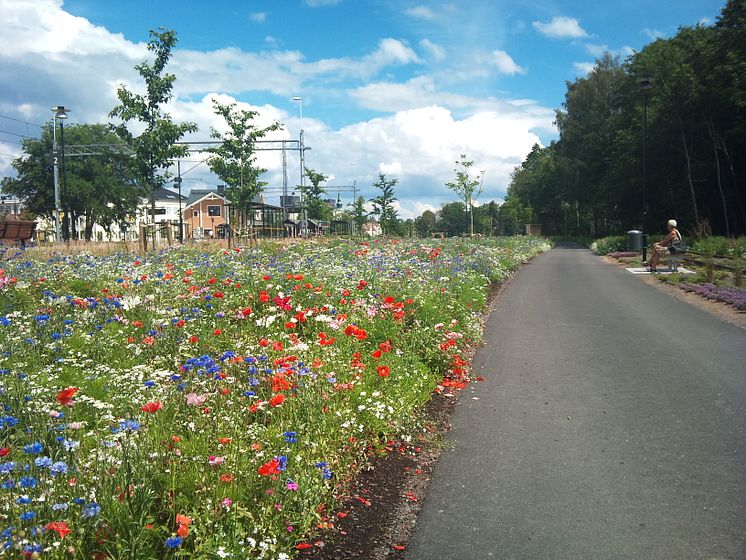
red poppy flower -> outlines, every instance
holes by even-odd
[[[269,461],[258,468],[258,473],[262,476],[268,476],[273,475],[281,473],[278,468],[280,465],[279,461],[275,457]]]
[[[10,454],[11,453],[11,449],[8,447],[3,447],[5,448],[0,448],[0,457],[4,457]]]
[[[382,365],[377,367],[377,373],[380,377],[384,378],[389,377],[390,373],[390,367],[385,365]]]
[[[66,522],[58,521],[56,522],[52,522],[45,525],[45,529],[56,532],[61,537],[59,538],[63,538],[68,534],[72,532],[68,526]]]
[[[270,406],[275,407],[281,405],[285,400],[285,395],[281,393],[272,397],[269,401]]]
[[[73,387],[69,387],[64,389],[57,394],[56,399],[61,405],[66,406],[72,406],[72,400],[75,395],[79,390],[79,388]]]
[[[163,407],[163,403],[159,401],[151,401],[142,406],[141,409],[144,412],[151,414],[156,412]]]
[[[308,543],[298,543],[295,548],[299,550],[303,550],[312,548],[313,546],[312,544]]]

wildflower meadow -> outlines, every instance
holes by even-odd
[[[123,253],[109,256],[59,255],[40,261],[24,253],[3,264],[0,280],[0,558],[248,558],[287,559],[309,545],[317,526],[333,516],[335,495],[352,478],[371,450],[393,437],[412,437],[418,411],[434,391],[458,389],[470,381],[466,350],[480,340],[484,308],[491,286],[550,245],[544,240],[528,237],[503,239],[302,243],[202,252],[198,247],[171,249],[138,257]]]

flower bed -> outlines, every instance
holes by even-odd
[[[129,256],[61,256],[44,262],[12,261],[0,274],[0,403],[0,550],[13,557],[86,558],[164,558],[170,555],[198,558],[289,558],[317,528],[331,521],[335,490],[345,486],[369,453],[393,436],[412,434],[416,412],[434,391],[463,388],[469,380],[465,349],[481,337],[480,317],[491,283],[502,280],[528,258],[550,247],[545,241],[517,239],[439,241],[438,246],[407,242],[307,244],[205,253],[184,249],[136,258]]]
[[[682,283],[678,285],[682,290],[700,295],[709,299],[733,305],[737,310],[746,311],[746,289],[734,287],[725,287],[707,283],[703,284]]]

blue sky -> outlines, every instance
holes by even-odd
[[[671,37],[679,26],[714,23],[725,1],[710,0],[644,1],[496,0],[445,1],[373,0],[234,0],[181,2],[150,0],[0,0],[0,23],[7,38],[0,55],[0,174],[10,174],[9,162],[19,151],[20,135],[38,135],[38,125],[51,117],[50,107],[61,104],[71,108],[70,122],[105,122],[121,82],[134,90],[141,86],[133,66],[149,57],[145,49],[149,30],[163,26],[177,31],[179,42],[168,70],[177,75],[176,96],[168,111],[178,120],[196,121],[201,128],[190,140],[208,140],[210,126],[221,127],[210,106],[214,97],[260,111],[260,122],[281,121],[285,126],[276,138],[296,138],[302,126],[309,147],[306,165],[329,176],[328,185],[355,185],[367,199],[378,194],[370,187],[379,172],[396,178],[401,217],[413,217],[455,199],[443,185],[454,178],[454,162],[465,153],[484,174],[484,190],[477,202],[502,199],[512,171],[536,142],[546,143],[555,137],[554,110],[562,106],[567,82],[585,74],[606,50],[623,58],[658,37]],[[260,164],[267,169],[268,201],[276,203],[282,181],[280,153],[261,153]],[[185,179],[185,186],[207,186],[219,183],[204,165],[197,165]],[[289,154],[290,187],[298,182],[298,161]],[[192,167],[200,158],[195,155],[183,167]]]

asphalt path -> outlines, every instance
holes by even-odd
[[[746,559],[746,332],[662,292],[582,248],[565,245],[536,258],[519,271],[500,296],[486,326],[485,345],[475,354],[474,372],[485,379],[462,392],[443,454],[437,465],[405,558],[412,560],[524,559],[528,560],[643,559]]]

